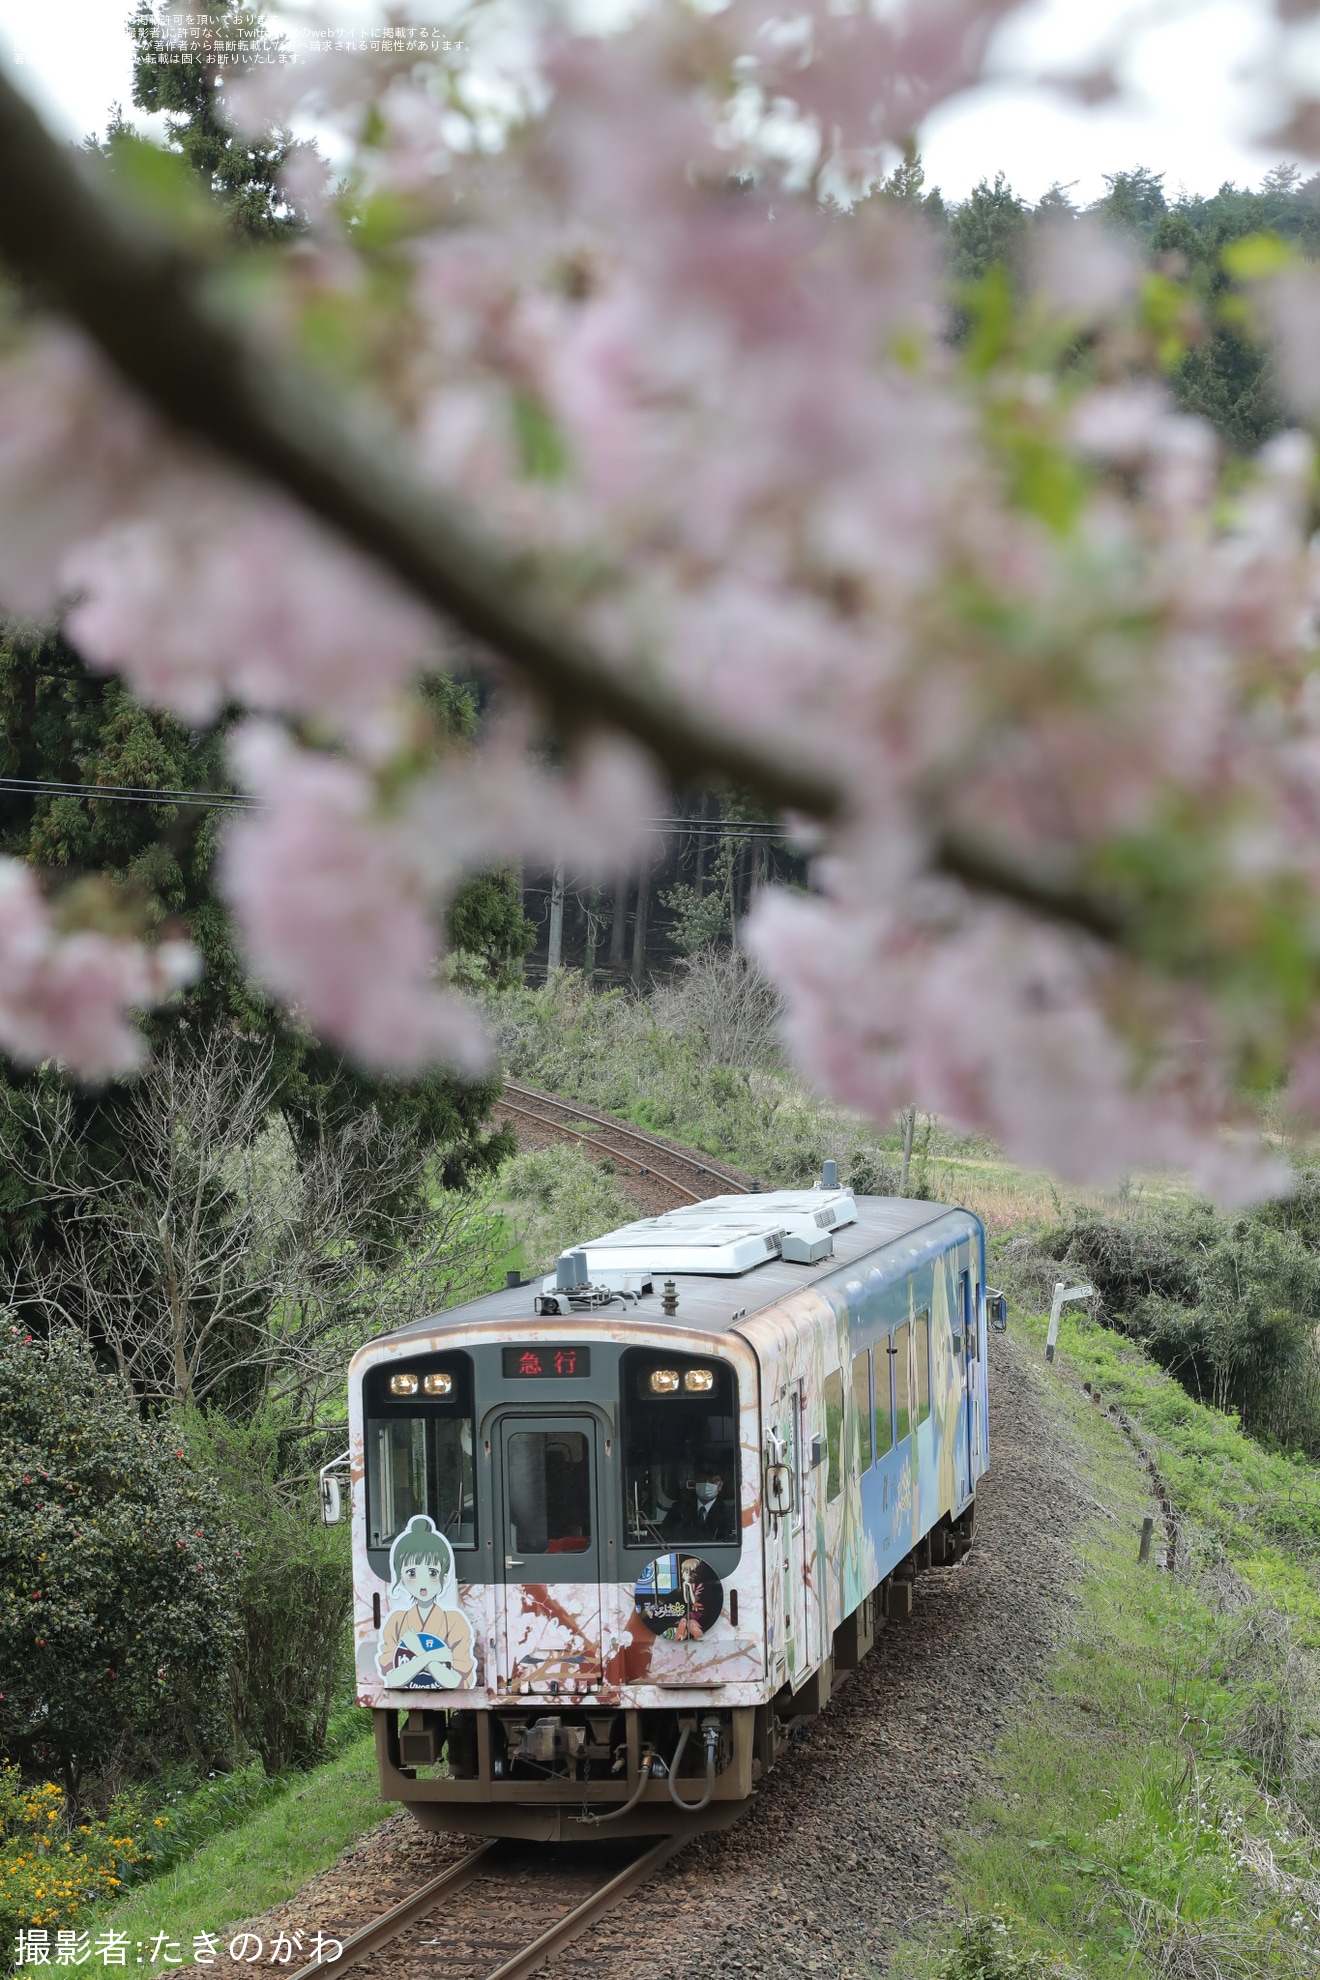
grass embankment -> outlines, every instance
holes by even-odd
[[[1084,1564],[1073,1621],[1041,1688],[995,1753],[993,1780],[956,1848],[955,1885],[971,1919],[931,1944],[905,1946],[890,1971],[912,1976],[941,1972],[958,1980],[1009,1980],[1018,1974],[1074,1972],[1091,1980],[1173,1973],[1186,1979],[1315,1974],[1320,1968],[1320,1845],[1307,1817],[1320,1808],[1317,1694],[1312,1649],[1320,1640],[1315,1551],[1320,1538],[1320,1472],[1264,1450],[1242,1435],[1231,1418],[1197,1404],[1126,1342],[1085,1319],[1065,1321],[1056,1371],[1045,1372],[1043,1320],[1014,1320],[1073,1430],[1094,1513],[1079,1539]],[[1156,1510],[1150,1473],[1115,1420],[1086,1400],[1083,1379],[1123,1409],[1157,1463],[1182,1519],[1177,1573],[1137,1562],[1141,1517]]]
[[[203,1841],[187,1859],[133,1891],[114,1907],[101,1907],[78,1922],[95,1936],[107,1928],[128,1934],[131,1965],[139,1940],[146,1948],[162,1932],[191,1958],[193,1937],[204,1932],[223,1937],[232,1924],[265,1911],[295,1894],[308,1879],[330,1866],[347,1846],[393,1811],[379,1797],[374,1741],[369,1732],[347,1744],[337,1756],[305,1774],[287,1776],[250,1814]]]

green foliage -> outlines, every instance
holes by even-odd
[[[1017,264],[1027,231],[1028,207],[1012,191],[1002,171],[996,174],[993,184],[982,178],[967,199],[954,208],[948,223],[955,279],[963,283],[979,282],[995,268],[1011,268]]]
[[[1009,1923],[1000,1912],[970,1916],[963,1926],[958,1944],[940,1966],[940,1980],[1051,1980],[1051,1976],[1064,1975],[1069,1969],[1039,1953],[1016,1948]]]
[[[699,892],[696,887],[686,883],[679,883],[672,888],[661,891],[660,898],[664,906],[670,909],[674,918],[669,932],[671,941],[680,954],[691,955],[727,939],[731,931],[731,910],[726,894],[720,890]]]
[[[483,980],[499,988],[510,987],[521,979],[523,958],[536,946],[536,929],[523,912],[519,876],[507,869],[496,869],[469,880],[452,901],[447,924],[451,950]]]
[[[192,734],[169,716],[142,709],[116,680],[89,673],[71,647],[54,631],[0,626],[0,774],[40,786],[63,782],[71,790],[0,791],[0,850],[52,872],[63,884],[103,883],[110,907],[141,927],[182,930],[201,948],[205,968],[196,989],[147,1024],[154,1044],[180,1025],[206,1034],[219,1025],[272,1054],[272,1098],[302,1154],[333,1129],[374,1109],[391,1128],[405,1127],[436,1148],[448,1187],[493,1168],[510,1150],[511,1136],[484,1127],[499,1082],[466,1084],[435,1070],[410,1083],[368,1078],[293,1022],[247,978],[227,909],[214,892],[212,875],[224,814],[198,804],[96,798],[97,788],[149,791],[231,791],[222,734]],[[9,1078],[25,1095],[32,1114],[27,1134],[10,1114],[3,1127],[11,1159],[0,1166],[0,1248],[13,1261],[23,1240],[59,1249],[60,1225],[19,1173],[34,1162],[19,1158],[18,1134],[30,1158],[40,1136],[44,1105],[61,1082],[48,1068]],[[498,982],[512,975],[530,936],[508,874],[477,878],[458,895],[453,912],[460,939],[479,953],[484,973]],[[79,1136],[90,1170],[105,1171],[123,1138],[125,1087],[76,1093]],[[436,678],[428,698],[437,724],[459,738],[476,722],[471,694],[460,684]]]
[[[593,1162],[566,1142],[543,1149],[530,1149],[511,1159],[499,1173],[499,1190],[510,1206],[510,1217],[529,1273],[550,1271],[561,1250],[630,1220],[636,1212],[607,1167]]]
[[[644,1001],[623,990],[595,991],[570,971],[542,990],[519,989],[487,995],[482,1005],[507,1073],[720,1156],[773,1186],[801,1186],[814,1180],[825,1157],[839,1160],[841,1175],[873,1179],[886,1190],[897,1188],[896,1129],[886,1135],[808,1091],[780,1060],[774,1007],[738,952],[706,953]],[[957,1136],[945,1136],[948,1148],[966,1145]]]
[[[1045,1321],[1032,1313],[1012,1320],[1038,1381],[1044,1375],[1091,1512],[1076,1542],[1082,1572],[1065,1632],[1042,1685],[996,1750],[992,1775],[958,1845],[957,1886],[971,1918],[941,1962],[910,1946],[890,1966],[895,1975],[967,1980],[1056,1973],[1106,1980],[1146,1973],[1299,1980],[1314,1968],[1316,1851],[1313,1763],[1320,1713],[1306,1619],[1282,1614],[1275,1591],[1311,1588],[1310,1574],[1270,1531],[1236,1466],[1248,1466],[1259,1483],[1305,1469],[1307,1493],[1320,1501],[1311,1470],[1262,1452],[1229,1419],[1192,1401],[1130,1343],[1084,1318],[1066,1317],[1059,1360],[1047,1374],[1042,1361]],[[1105,1400],[1120,1404],[1157,1460],[1179,1511],[1179,1566],[1173,1575],[1137,1561],[1137,1532],[1150,1502],[1150,1476],[1119,1425],[1077,1393],[1081,1374],[1102,1382]]]
[[[236,1822],[202,1840],[160,1877],[132,1892],[112,1910],[100,1909],[94,1923],[126,1933],[131,1947],[138,1940],[149,1943],[164,1925],[187,1953],[195,1933],[224,1934],[235,1921],[252,1917],[294,1896],[312,1876],[330,1868],[354,1840],[394,1812],[380,1801],[374,1739],[361,1731],[364,1715],[357,1713],[359,1736],[331,1761],[308,1773],[289,1773],[265,1784]]]
[[[351,1669],[352,1582],[347,1527],[323,1527],[318,1514],[317,1470],[334,1452],[323,1446],[343,1435],[342,1425],[321,1436],[302,1437],[285,1409],[269,1403],[247,1421],[235,1422],[217,1413],[191,1413],[182,1434],[193,1459],[216,1479],[223,1515],[241,1536],[239,1567],[231,1604],[234,1624],[230,1661],[230,1697],[235,1733],[242,1744],[256,1751],[268,1776],[314,1763],[323,1754],[332,1706]]]
[[[1112,226],[1147,244],[1152,241],[1169,210],[1163,189],[1163,174],[1156,174],[1143,166],[1105,177],[1107,192],[1092,210]]]
[[[1109,1217],[1084,1210],[1013,1248],[1009,1261],[1041,1294],[1059,1273],[1082,1275],[1098,1288],[1106,1316],[1142,1344],[1195,1395],[1222,1409],[1236,1410],[1248,1432],[1320,1453],[1320,1363],[1315,1346],[1320,1317],[1320,1177],[1308,1172],[1299,1179],[1299,1200],[1231,1218],[1219,1217],[1207,1203],[1167,1204]]]
[[[147,113],[165,113],[170,144],[222,208],[231,231],[246,244],[274,241],[299,230],[301,217],[288,205],[280,188],[280,175],[295,147],[289,132],[271,129],[259,138],[237,135],[225,111],[224,86],[274,50],[261,13],[237,0],[195,0],[188,22],[189,47],[179,47],[179,16],[171,32],[170,9],[141,0],[128,28],[135,44],[133,104]],[[223,65],[212,59],[217,51],[226,54]],[[114,132],[109,145],[114,163]]]
[[[0,1328],[0,1748],[32,1774],[60,1779],[72,1798],[87,1771],[126,1761],[140,1766],[181,1753],[204,1759],[226,1743],[224,1685],[236,1575],[236,1542],[204,1479],[167,1425],[144,1421],[118,1382],[100,1373],[86,1347],[66,1333],[43,1345],[9,1324]]]
[[[1162,175],[1141,167],[1106,176],[1106,193],[1087,211],[1120,233],[1152,264],[1147,300],[1149,323],[1180,405],[1210,421],[1232,449],[1251,454],[1285,423],[1265,339],[1257,335],[1242,286],[1256,280],[1282,247],[1307,259],[1320,258],[1320,180],[1304,181],[1296,166],[1279,166],[1253,191],[1226,182],[1214,195],[1166,195]],[[1004,351],[1013,329],[1013,288],[1028,264],[1034,235],[1043,223],[1057,228],[1078,217],[1066,187],[1052,186],[1033,210],[1013,192],[1002,173],[980,181],[966,199],[946,209],[938,193],[926,195],[920,158],[913,151],[870,194],[917,209],[946,243],[951,273],[962,294],[953,329],[975,368],[988,371]],[[1061,478],[1057,451],[1043,446],[1021,463],[1026,505],[1049,521],[1066,514],[1075,494]]]
[[[89,1816],[75,1822],[68,1821],[59,1788],[55,1784],[33,1785],[24,1781],[16,1765],[0,1760],[0,1963],[13,1957],[19,1928],[41,1928],[53,1949],[55,1932],[78,1921],[92,1903],[113,1897],[122,1882],[143,1859],[143,1852],[131,1832],[131,1812],[120,1805],[112,1809],[108,1821]]]

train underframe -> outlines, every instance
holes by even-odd
[[[883,1620],[899,1621],[911,1615],[916,1574],[928,1567],[954,1565],[970,1549],[975,1525],[975,1501],[956,1519],[943,1519],[834,1632],[832,1654],[795,1689],[785,1684],[769,1702],[753,1706],[687,1705],[670,1709],[562,1708],[550,1697],[529,1706],[447,1711],[424,1707],[374,1712],[382,1797],[402,1802],[428,1830],[556,1842],[693,1833],[725,1827],[735,1820],[759,1780],[770,1771],[795,1725],[822,1712],[841,1676],[861,1664]]]

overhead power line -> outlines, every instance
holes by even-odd
[[[91,785],[58,780],[0,777],[0,790],[33,796],[62,795],[88,800],[156,805],[248,810],[261,808],[264,801],[248,793],[114,785]],[[704,836],[783,842],[788,836],[784,829],[762,821],[721,820],[674,816],[648,820],[650,828],[661,832],[675,830]]]
[[[218,792],[164,788],[92,785],[54,780],[0,777],[0,790],[30,795],[65,795],[88,800],[164,805],[183,805],[222,808],[251,809],[260,802],[244,793]]]

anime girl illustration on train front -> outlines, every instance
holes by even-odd
[[[384,1621],[377,1652],[377,1664],[386,1687],[454,1689],[470,1680],[475,1667],[471,1626],[457,1605],[456,1575],[452,1548],[427,1515],[416,1515],[397,1536],[391,1549],[391,1600],[397,1591],[404,1597],[403,1606],[391,1609]]]

